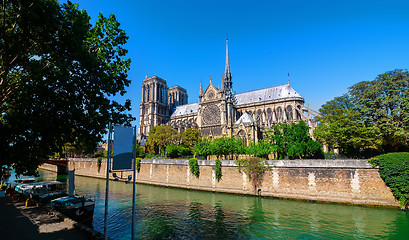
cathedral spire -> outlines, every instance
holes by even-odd
[[[231,74],[229,62],[229,58],[228,43],[228,38],[226,38],[226,59],[225,70],[224,77],[226,80],[230,80],[231,82]]]
[[[221,90],[223,91],[226,98],[231,98],[232,82],[232,77],[230,69],[229,60],[228,40],[226,37],[226,60],[225,71],[222,79],[222,83]]]
[[[288,85],[290,85],[290,76],[288,72]]]
[[[202,80],[200,80],[200,89],[199,96],[202,96],[203,94]]]

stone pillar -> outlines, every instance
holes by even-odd
[[[155,102],[156,100],[156,83],[153,83],[152,86],[152,95],[151,93],[152,97],[152,101]]]

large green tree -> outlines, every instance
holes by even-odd
[[[109,122],[120,124],[128,122],[134,118],[122,112],[130,109],[130,100],[121,103],[112,100],[112,96],[119,94],[123,95],[130,82],[126,75],[130,67],[130,59],[125,58],[127,51],[123,46],[127,41],[128,37],[120,27],[114,15],[107,17],[100,14],[95,24],[91,24],[89,15],[83,10],[79,10],[78,5],[68,2],[60,5],[56,0],[38,0],[24,1],[3,0],[0,18],[0,142],[0,165],[13,165],[18,173],[32,174],[47,156],[55,152],[59,152],[66,143],[84,143],[90,149],[95,148],[97,142],[101,140]]]
[[[350,94],[355,102],[357,111],[360,113],[362,122],[378,127],[383,140],[383,146],[386,152],[392,151],[409,150],[409,73],[407,70],[397,69],[379,75],[372,81],[364,81],[356,84],[350,87]]]
[[[183,132],[182,137],[182,144],[183,146],[189,148],[193,152],[195,147],[199,141],[201,137],[201,134],[199,130],[195,128],[188,128]]]
[[[180,135],[177,130],[172,128],[168,125],[164,126],[160,125],[162,126],[157,126],[152,128],[149,132],[148,141],[147,139],[146,146],[149,152],[153,154],[157,154],[164,151],[167,146],[172,145],[170,144],[176,145],[178,144],[180,139]]]
[[[273,152],[277,155],[278,159],[289,158],[289,159],[314,158],[321,158],[323,154],[322,153],[321,144],[311,138],[309,132],[309,128],[304,121],[299,121],[301,122],[288,124],[284,123],[280,123],[271,127],[271,128],[267,133],[267,138],[270,143],[273,144]]]
[[[213,154],[211,144],[212,144],[212,140],[205,136],[203,136],[198,142],[196,145],[195,152],[194,150],[195,155],[198,155],[206,157]]]
[[[376,153],[380,148],[382,141],[377,127],[373,125],[362,122],[360,113],[357,110],[353,101],[349,95],[346,94],[340,97],[336,97],[322,106],[319,111],[321,115],[318,119],[319,123],[313,133],[315,138],[320,142],[330,147],[335,147],[340,149],[341,153],[346,156],[352,156],[356,157],[365,153],[365,150],[369,150]]]

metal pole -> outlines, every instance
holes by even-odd
[[[132,204],[132,223],[131,240],[134,240],[135,231],[134,227],[135,229],[135,196],[136,174],[136,143],[137,145],[136,138],[136,127],[134,127],[133,146],[133,185]]]
[[[109,122],[108,129],[109,127],[108,138],[108,151],[107,155],[106,172],[106,185],[105,204],[104,224],[104,236],[105,240],[109,239],[108,238],[108,207],[109,187],[109,174],[110,166],[111,146],[111,141],[112,135],[111,122]]]

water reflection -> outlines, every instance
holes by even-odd
[[[139,208],[139,214],[140,220],[138,228],[137,238],[142,239],[246,239],[248,238],[241,228],[245,223],[237,213],[226,213],[220,205],[212,206],[207,205],[197,202],[186,203],[180,202],[160,202],[162,203],[149,204],[142,208]]]
[[[141,239],[254,239],[267,238],[290,239],[389,239],[406,239],[409,234],[409,213],[394,209],[352,206],[286,200],[204,192],[159,187],[140,184],[136,186],[136,238]],[[126,184],[122,182],[110,182],[109,227],[110,237],[114,239],[130,239],[131,225],[132,184]],[[76,176],[76,193],[82,195],[93,198],[96,203],[93,226],[98,231],[103,232],[105,185],[105,180]],[[45,173],[43,178],[50,178],[55,177],[55,173]]]

